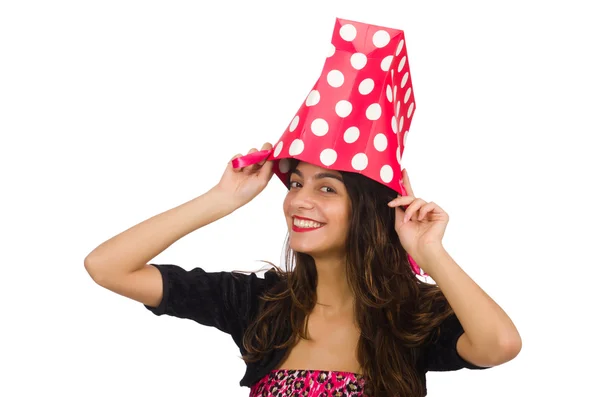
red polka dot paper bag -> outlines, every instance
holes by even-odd
[[[233,163],[233,167],[242,167],[265,160],[274,160],[274,172],[282,182],[286,183],[291,159],[305,161],[325,168],[359,173],[387,186],[403,195],[407,194],[401,179],[401,160],[407,136],[416,107],[414,97],[404,32],[396,29],[336,18],[330,49],[321,74],[281,137],[275,142],[272,150],[262,151],[237,158]],[[419,274],[423,274],[413,259],[409,257],[413,270]]]

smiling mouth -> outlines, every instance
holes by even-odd
[[[295,217],[293,217],[293,219],[292,230],[298,232],[303,232],[315,230],[320,228],[324,226],[325,224],[324,223],[320,223],[312,220],[303,219],[299,219]]]

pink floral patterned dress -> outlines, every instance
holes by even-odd
[[[308,397],[368,397],[363,391],[365,379],[362,375],[349,372],[337,371],[313,370],[296,370],[280,369],[271,371],[251,387],[251,391],[249,397],[287,397],[297,396]]]

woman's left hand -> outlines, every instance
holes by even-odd
[[[430,252],[442,248],[442,239],[447,225],[449,221],[449,216],[443,209],[433,202],[427,202],[420,198],[416,198],[411,186],[406,169],[402,170],[403,178],[403,184],[407,192],[407,196],[400,196],[388,203],[389,207],[395,207],[395,229],[402,245],[409,255],[416,259],[424,257]],[[401,206],[407,206],[406,211]],[[425,271],[428,269],[421,268]]]

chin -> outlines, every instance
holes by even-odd
[[[290,247],[293,251],[309,255],[313,255],[319,251],[317,247],[313,247],[309,245],[303,244],[296,244],[292,241],[290,241]]]
[[[327,247],[321,242],[317,244],[314,242],[302,241],[298,241],[299,239],[292,237],[289,243],[290,247],[293,251],[313,256],[318,255],[322,253],[327,250]]]
[[[289,238],[289,245],[292,250],[296,252],[306,254],[314,257],[317,256],[328,256],[328,253],[337,252],[343,249],[339,247],[340,243],[337,237],[331,234],[331,231],[323,231],[323,229],[305,232],[299,232],[293,231],[290,226],[288,230]]]
[[[292,238],[290,240],[290,248],[295,252],[301,253],[312,256],[313,258],[317,256],[321,257],[328,256],[334,251],[339,251],[330,246],[331,245],[321,243],[317,245],[315,244],[303,244],[302,242],[294,241],[296,239]]]

